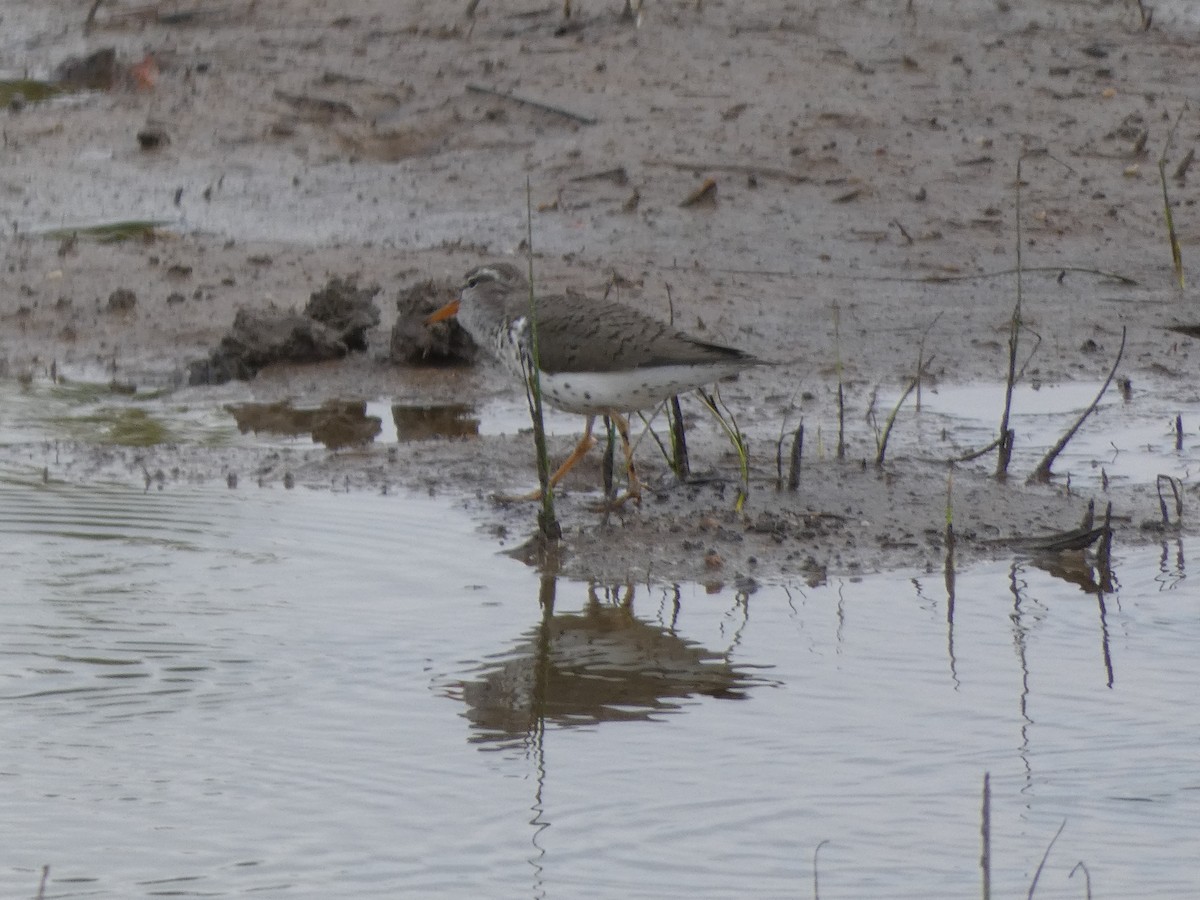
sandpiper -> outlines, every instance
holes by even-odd
[[[615,423],[622,440],[629,482],[627,499],[640,499],[640,486],[633,464],[626,413],[651,408],[674,395],[708,385],[765,361],[742,350],[697,339],[623,303],[561,295],[536,296],[539,378],[543,399],[557,408],[587,416],[584,435],[549,481],[555,486],[595,443],[592,433],[597,415],[607,416]],[[524,384],[531,377],[531,344],[529,283],[518,267],[503,261],[476,267],[467,274],[459,297],[426,318],[429,324],[455,316],[477,344],[493,353]]]

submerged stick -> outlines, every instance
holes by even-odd
[[[1105,381],[1097,395],[1092,402],[1071,427],[1045,456],[1030,476],[1029,481],[1045,482],[1049,480],[1053,463],[1085,421],[1097,407],[1112,381],[1122,358],[1125,347],[1127,330],[1123,326],[1121,344],[1116,358]]]

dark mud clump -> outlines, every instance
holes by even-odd
[[[333,330],[350,351],[365,351],[367,347],[366,335],[369,329],[380,323],[380,312],[373,302],[373,298],[381,289],[377,284],[359,288],[354,278],[340,279],[335,277],[323,288],[313,293],[304,311],[305,315]]]
[[[124,313],[132,311],[136,307],[137,299],[135,292],[127,288],[118,288],[109,295],[107,302],[107,308],[108,312]]]
[[[67,88],[75,90],[111,90],[118,81],[119,70],[115,48],[107,47],[96,51],[83,57],[69,57],[58,66],[55,73],[57,82]]]
[[[372,300],[380,287],[358,288],[355,280],[334,278],[323,288],[313,293],[303,313],[271,307],[264,309],[239,309],[230,330],[206,359],[191,363],[188,380],[192,384],[221,384],[233,379],[248,380],[266,366],[277,363],[312,363],[345,357],[350,351],[361,351],[367,348],[366,332],[379,322],[380,315]]]
[[[398,315],[391,334],[390,345],[390,357],[395,362],[408,365],[449,364],[464,364],[474,362],[479,349],[462,327],[453,319],[431,325],[424,323],[427,317],[454,299],[458,289],[450,283],[426,280],[402,289],[397,300]]]

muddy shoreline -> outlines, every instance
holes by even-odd
[[[535,264],[546,289],[606,290],[698,332],[784,364],[721,386],[751,444],[752,486],[742,514],[733,512],[737,467],[720,432],[691,406],[693,466],[714,481],[676,486],[647,439],[638,458],[656,488],[639,508],[603,519],[589,509],[599,482],[598,457],[571,478],[559,505],[569,551],[566,574],[611,580],[686,579],[725,584],[943,566],[949,459],[981,443],[951,429],[933,447],[916,436],[912,406],[900,413],[883,470],[873,466],[877,428],[921,359],[925,389],[1003,379],[1015,289],[1015,162],[1023,156],[1021,206],[1025,380],[1045,387],[1102,381],[1127,331],[1121,374],[1132,388],[1087,426],[1104,432],[1133,414],[1164,423],[1155,441],[1166,463],[1193,452],[1195,340],[1166,329],[1200,320],[1172,277],[1155,162],[1185,101],[1188,22],[1168,16],[1144,31],[1127,7],[961,4],[952,12],[897,11],[894,4],[684,3],[650,3],[641,30],[619,20],[619,4],[590,3],[565,30],[556,7],[484,2],[469,23],[457,4],[366,3],[341,16],[312,1],[232,4],[194,19],[167,3],[150,19],[106,3],[87,35],[72,3],[16,4],[5,16],[13,75],[49,76],[67,57],[110,45],[123,66],[154,56],[157,79],[28,103],[5,115],[0,294],[3,378],[37,395],[56,376],[166,393],[173,408],[221,410],[227,403],[288,401],[309,408],[334,399],[518,407],[515,388],[495,366],[417,368],[391,359],[390,336],[402,292],[425,280],[452,281],[476,263],[517,253],[525,237],[525,177],[532,185]],[[54,479],[114,478],[153,483],[237,481],[239,490],[301,488],[431,492],[469,508],[507,550],[532,530],[533,510],[493,505],[492,493],[533,483],[532,442],[513,418],[509,432],[333,450],[237,442],[126,447],[99,440],[8,438],[3,458]],[[1007,482],[989,477],[993,458],[956,468],[950,493],[959,562],[1009,552],[1003,539],[1075,528],[1089,499],[1114,505],[1121,541],[1156,540],[1141,524],[1159,517],[1152,471],[1101,487],[1099,454],[1064,457],[1050,486],[1024,484],[1041,449],[1018,434],[1019,453]],[[212,352],[240,309],[299,309],[333,277],[378,285],[379,323],[365,330],[367,349],[336,362],[266,368],[248,382],[188,387],[188,366]],[[135,219],[159,222],[152,239],[113,243],[45,236],[48,230]],[[798,492],[776,491],[775,442],[803,421],[808,438]],[[1186,174],[1169,184],[1187,265],[1193,193]],[[847,459],[834,460],[839,371],[847,394]],[[573,118],[467,88],[482,84],[579,114]],[[1173,133],[1172,171],[1190,147],[1196,128],[1186,115]],[[715,204],[679,205],[708,177],[717,183]],[[136,138],[152,120],[170,139],[148,151]],[[1187,446],[1175,452],[1168,424],[1184,414]],[[574,440],[565,430],[551,440],[560,457]],[[133,292],[135,303],[110,305],[116,290]]]

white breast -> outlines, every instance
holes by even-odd
[[[587,415],[648,409],[676,394],[684,393],[715,382],[745,368],[744,364],[732,362],[725,365],[677,365],[648,367],[620,372],[541,373],[540,382],[544,398],[553,405],[566,411]]]

